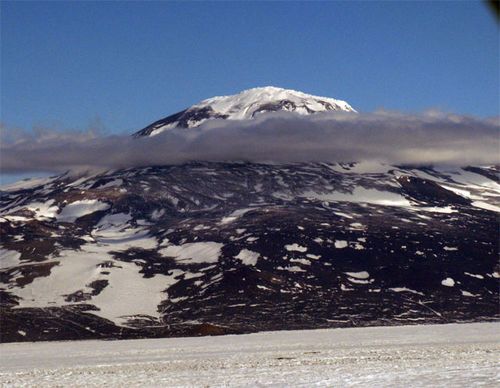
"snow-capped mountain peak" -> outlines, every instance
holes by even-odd
[[[327,111],[337,111],[356,112],[347,102],[331,98],[315,96],[298,91],[269,86],[246,90],[234,95],[213,97],[202,101],[187,109],[160,120],[148,126],[136,133],[136,136],[153,136],[171,128],[188,128],[197,127],[206,120],[215,119],[242,120],[252,119],[262,112],[277,111],[291,111],[305,115]]]
[[[337,100],[332,98],[314,96],[302,92],[270,86],[249,89],[235,95],[209,98],[194,106],[200,108],[209,106],[215,111],[219,113],[228,115],[230,119],[248,119],[252,118],[257,114],[264,111],[279,110],[294,111],[301,114],[309,114],[323,111],[332,110],[355,111],[346,101]]]

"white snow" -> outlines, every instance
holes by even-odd
[[[433,169],[450,177],[454,181],[467,187],[479,187],[491,189],[496,191],[500,191],[500,185],[492,180],[485,177],[485,176],[458,168],[443,167],[438,166]]]
[[[282,269],[287,270],[291,272],[305,272],[307,271],[298,266],[289,266],[291,267],[281,268]]]
[[[319,193],[312,191],[308,191],[301,194],[302,198],[303,197],[325,201],[342,201],[358,203],[368,203],[387,206],[398,206],[411,207],[412,205],[407,199],[399,194],[387,191],[382,191],[374,189],[367,189],[360,186],[355,186],[352,192],[339,192]]]
[[[352,291],[355,289],[351,288],[350,288],[346,286],[343,284],[341,284],[341,291]]]
[[[358,272],[346,272],[344,273],[351,277],[357,279],[368,279],[369,277],[369,273],[365,271],[362,271]]]
[[[441,284],[444,286],[450,287],[454,287],[455,283],[454,279],[447,277],[446,279],[442,280]]]
[[[275,104],[281,101],[286,100],[293,102],[296,106],[296,108],[284,106],[281,110],[291,110],[298,114],[304,115],[308,115],[312,112],[322,112],[330,110],[322,102],[330,104],[334,110],[339,110],[351,112],[356,112],[349,104],[344,101],[326,97],[315,96],[298,91],[269,86],[246,90],[234,95],[212,97],[192,106],[193,109],[203,109],[208,108],[212,109],[215,115],[225,115],[227,120],[243,120],[252,119],[257,116],[260,112],[261,107],[270,104]],[[151,137],[164,131],[177,127],[178,122],[156,127],[151,133]],[[188,121],[188,127],[195,127],[208,120],[204,118],[202,119]]]
[[[104,184],[98,187],[98,189],[107,189],[109,188],[122,186],[123,182],[123,180],[119,178],[118,178]]]
[[[357,284],[369,284],[373,282],[373,279],[369,280],[358,279],[352,278],[349,277],[348,280],[349,282]]]
[[[167,386],[254,387],[258,386],[287,387],[391,387],[448,387],[497,386],[500,332],[498,323],[473,323],[469,324],[456,324],[287,331],[207,337],[150,339],[111,341],[73,341],[1,344],[0,386],[43,386],[47,388],[76,386],[137,387]]]
[[[223,244],[215,242],[195,242],[191,243],[187,243],[182,245],[171,245],[158,251],[164,256],[173,257],[178,261],[190,264],[195,263],[217,263],[219,258]]]
[[[251,266],[255,266],[260,255],[259,253],[246,249],[242,249],[235,258],[240,260],[243,264]]]
[[[335,248],[340,249],[348,247],[348,242],[344,240],[336,240],[334,243]]]
[[[483,276],[479,274],[473,274],[468,272],[464,272],[465,275],[476,278],[480,279],[484,279],[484,276]]]
[[[334,211],[333,213],[338,216],[350,219],[352,219],[354,218],[350,215],[342,212]]]
[[[109,214],[102,218],[97,225],[97,228],[104,229],[109,228],[113,226],[125,226],[132,218],[130,214],[122,213],[117,213],[113,214]]]
[[[314,260],[319,260],[321,257],[321,255],[307,254],[306,253],[306,257],[307,257]]]
[[[474,201],[470,204],[473,206],[483,209],[490,210],[496,212],[500,212],[500,207],[492,204],[487,203],[483,201]]]
[[[225,217],[224,216],[220,222],[222,224],[226,224],[234,221],[242,216],[246,213],[252,210],[254,210],[254,208],[242,208],[244,209],[239,209],[234,211],[229,215]]]
[[[366,248],[363,245],[357,242],[355,242],[354,245],[354,249],[357,250],[363,250]]]
[[[302,253],[307,251],[307,247],[304,247],[296,243],[292,243],[294,244],[289,244],[285,245],[285,249],[288,251],[293,251],[302,252]]]
[[[20,261],[21,253],[14,251],[6,249],[0,247],[0,269],[5,269],[16,266],[20,264]]]
[[[332,170],[344,173],[371,174],[385,174],[396,167],[374,160],[365,160],[359,162],[353,163],[353,165],[348,167],[344,165],[338,164],[331,165],[330,167]]]
[[[25,190],[35,188],[35,187],[44,185],[49,183],[55,179],[54,177],[40,177],[36,178],[30,178],[15,182],[4,185],[0,185],[0,191],[7,191],[12,192],[10,191]]]
[[[151,219],[155,221],[158,221],[165,213],[165,209],[156,209],[152,212],[151,217]]]
[[[12,222],[23,222],[30,221],[30,218],[29,218],[22,216],[7,215],[7,216],[2,217],[5,219]]]
[[[116,225],[104,224],[93,230],[91,237],[98,242],[104,244],[111,244],[115,250],[125,250],[129,248],[136,248],[151,249],[156,247],[158,243],[156,238],[149,236],[148,230],[140,227],[134,228],[127,224]]]
[[[111,284],[100,293],[92,298],[92,303],[99,307],[101,311],[93,311],[92,313],[107,319],[111,320],[120,325],[126,324],[127,317],[134,315],[147,315],[155,318],[159,318],[158,305],[167,298],[167,294],[163,292],[170,286],[177,282],[174,278],[183,272],[179,270],[173,270],[169,276],[157,274],[154,277],[146,279],[139,274],[137,265],[134,263],[118,262],[116,268],[112,268],[107,278]]]
[[[305,259],[291,259],[290,262],[297,263],[304,265],[309,265],[312,263],[309,260]]]
[[[471,192],[462,188],[458,188],[443,184],[440,185],[440,186],[447,190],[452,191],[452,192],[461,196],[465,198],[471,198]],[[432,179],[435,180],[435,178]]]
[[[454,209],[450,206],[447,206],[443,207],[416,207],[412,208],[413,210],[430,212],[439,213],[441,213],[448,214],[453,213],[458,211]]]
[[[85,200],[80,200],[67,204],[57,216],[57,220],[60,222],[73,222],[77,219],[86,215],[94,213],[94,212],[106,210],[110,208],[109,204],[94,199],[90,200],[84,199]]]
[[[25,206],[28,210],[33,211],[37,220],[44,220],[53,218],[57,217],[57,214],[59,210],[59,206],[51,206],[55,201],[52,199],[46,202],[34,202],[29,204]]]
[[[338,100],[326,97],[313,96],[302,92],[267,86],[246,90],[236,95],[215,97],[207,99],[194,106],[201,107],[210,106],[215,112],[226,115],[231,119],[239,120],[252,118],[256,109],[263,105],[284,100],[288,100],[293,102],[298,106],[297,113],[302,114],[309,114],[306,108],[318,112],[327,110],[324,105],[320,104],[317,100],[328,102],[334,106],[339,106],[340,110],[355,111],[344,101]]]
[[[419,295],[424,296],[424,294],[415,290],[404,287],[396,287],[392,288],[389,288],[389,290],[396,292],[409,292],[414,294],[418,294]]]
[[[24,287],[9,289],[15,295],[21,297],[19,307],[46,307],[85,303],[85,302],[70,302],[65,300],[66,296],[78,291],[89,292],[93,290],[87,285],[96,280],[108,280],[109,284],[97,296],[93,296],[89,303],[96,305],[100,310],[91,313],[111,320],[118,324],[124,324],[126,319],[121,318],[127,315],[141,314],[158,317],[157,305],[166,297],[162,292],[173,282],[169,276],[159,275],[149,279],[144,279],[143,275],[139,273],[140,267],[134,264],[115,260],[106,252],[120,247],[111,248],[106,245],[86,244],[79,251],[69,250],[62,250],[58,256],[52,257],[50,262],[57,263],[51,270],[50,276],[38,277]],[[107,265],[103,266],[104,262],[111,262],[111,266]]]

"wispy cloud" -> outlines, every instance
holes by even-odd
[[[367,114],[349,114],[337,112],[328,112],[305,116],[287,112],[275,112],[261,115],[254,120],[246,121],[215,120],[206,122],[198,128],[167,131],[151,138],[133,138],[129,136],[104,136],[92,131],[84,132],[44,131],[34,134],[2,128],[2,138],[0,142],[0,159],[2,173],[17,173],[35,171],[59,172],[72,169],[93,168],[124,168],[153,165],[177,164],[190,161],[240,161],[290,163],[312,161],[344,161],[377,160],[398,164],[452,164],[459,165],[500,163],[500,118],[484,119],[432,111],[413,115],[386,111]]]

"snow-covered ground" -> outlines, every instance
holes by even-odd
[[[40,386],[46,387],[63,386],[142,386],[305,386],[364,386],[368,387],[435,386],[500,386],[500,323],[474,323],[439,325],[360,328],[299,331],[265,332],[247,335],[211,337],[156,339],[116,341],[82,341],[0,344],[0,386]]]

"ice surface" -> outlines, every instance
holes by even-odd
[[[496,323],[459,324],[287,331],[213,337],[156,339],[116,341],[74,341],[0,344],[0,385],[5,387],[34,386],[54,387],[59,386],[81,387],[86,386],[126,387],[181,386],[242,386],[305,387],[318,386],[339,387],[350,386],[373,387],[426,387],[445,386],[449,387],[498,386],[499,376],[498,360],[500,356],[500,325]]]

